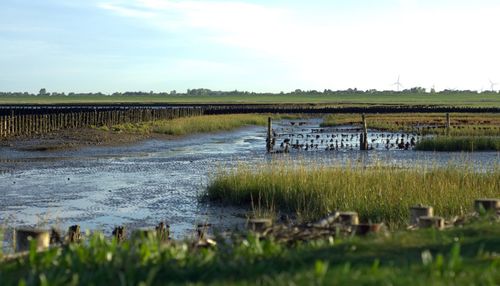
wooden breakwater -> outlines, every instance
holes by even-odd
[[[102,105],[80,104],[54,105],[0,105],[0,139],[19,136],[29,136],[46,134],[54,131],[95,126],[110,126],[118,124],[168,119],[190,116],[206,115],[261,113],[302,113],[306,114],[359,113],[371,114],[378,113],[445,113],[456,112],[479,113],[500,113],[500,108],[494,107],[457,107],[435,106],[400,106],[396,105],[348,106],[336,106],[312,104],[186,104],[110,104]]]
[[[60,130],[82,128],[94,126],[112,126],[118,124],[160,120],[202,115],[204,110],[200,108],[176,107],[178,108],[111,108],[107,107],[95,108],[63,108],[59,107],[47,108],[27,108],[17,109],[13,108],[7,111],[11,114],[0,113],[0,139],[23,136],[41,135]]]

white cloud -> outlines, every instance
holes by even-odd
[[[355,86],[362,88],[389,88],[399,73],[406,87],[420,85],[430,86],[434,84],[442,88],[479,88],[490,77],[500,79],[500,73],[497,68],[500,64],[500,41],[496,36],[496,27],[500,26],[500,6],[491,4],[484,7],[459,6],[451,9],[449,5],[445,7],[425,7],[414,0],[397,1],[398,5],[378,14],[353,15],[353,19],[348,22],[337,21],[338,13],[332,9],[330,20],[317,21],[313,15],[306,15],[300,11],[269,5],[260,5],[237,1],[180,1],[158,0],[137,0],[130,2],[114,2],[100,3],[99,7],[127,17],[140,18],[153,27],[201,38],[220,45],[222,49],[228,48],[235,49],[250,57],[259,57],[274,63],[279,63],[288,70],[289,80],[302,84],[307,88],[345,88]]]

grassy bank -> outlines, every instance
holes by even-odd
[[[223,131],[227,131],[249,125],[266,125],[267,121],[268,115],[247,114],[239,114],[237,115],[220,115],[200,116],[179,118],[171,120],[163,120],[138,123],[134,124],[132,123],[116,125],[112,127],[112,130],[116,132],[123,132],[139,134],[147,134],[154,133],[172,135],[185,135],[190,134]],[[279,118],[279,116],[275,116],[275,118]]]
[[[478,151],[500,151],[500,137],[435,137],[431,138],[427,138],[417,143],[415,150],[428,151],[471,151],[469,152]]]
[[[469,168],[452,166],[428,169],[417,167],[406,169],[382,166],[366,168],[362,166],[353,166],[349,167],[307,166],[303,164],[290,168],[283,163],[272,163],[253,169],[244,165],[231,170],[220,171],[212,180],[208,188],[207,194],[210,199],[238,205],[258,205],[265,209],[274,209],[288,213],[295,213],[303,220],[316,219],[334,210],[357,211],[363,221],[384,222],[394,227],[405,226],[409,219],[409,207],[420,203],[433,206],[438,215],[449,217],[472,211],[472,200],[482,197],[500,197],[500,167],[486,173],[478,173]]]
[[[374,105],[433,105],[456,106],[500,107],[500,96],[496,93],[461,93],[454,92],[434,94],[421,94],[386,92],[379,92],[375,94],[369,93],[337,92],[339,93],[311,94],[307,93],[279,94],[266,93],[256,94],[246,94],[196,95],[154,95],[115,95],[111,96],[99,95],[69,96],[27,96],[23,95],[13,96],[0,96],[0,104],[81,104],[85,103],[94,104],[117,103],[207,103],[254,104],[259,103],[269,103],[284,104],[291,103],[345,105],[359,106]]]
[[[450,119],[451,126],[449,130],[444,129],[446,121],[445,114],[441,113],[408,113],[404,114],[370,114],[366,115],[368,128],[396,132],[400,131],[418,133],[424,135],[432,134],[435,135],[466,136],[500,136],[500,116],[497,114],[482,114],[460,113],[454,113],[450,114]],[[324,117],[324,121],[321,125],[325,127],[341,125],[355,125],[360,124],[361,118],[359,114],[333,114]]]
[[[63,249],[56,248],[43,253],[32,252],[24,258],[8,262],[0,262],[0,284],[5,285],[189,285],[197,284],[226,285],[418,285],[498,285],[500,281],[500,224],[486,221],[443,231],[424,230],[396,233],[391,235],[365,238],[349,238],[303,243],[292,246],[285,246],[269,240],[261,241],[252,236],[226,244],[219,244],[217,248],[196,250],[186,244],[166,245],[152,240],[119,244],[107,240],[101,235],[93,235],[86,244],[75,244]]]

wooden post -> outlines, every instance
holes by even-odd
[[[433,208],[429,206],[425,206],[419,205],[410,208],[410,225],[414,225],[418,224],[418,221],[420,217],[432,217],[433,215]]]
[[[14,240],[16,245],[15,246],[16,252],[27,251],[30,249],[30,241],[32,240],[36,241],[37,250],[41,250],[49,248],[50,239],[50,235],[49,231],[44,230],[32,229],[16,229],[14,233],[15,233],[15,238]]]
[[[131,238],[132,240],[155,239],[157,238],[157,233],[156,229],[146,228],[138,228],[140,229],[135,229],[132,233]]]
[[[67,241],[70,243],[78,243],[81,241],[81,237],[80,226],[78,225],[73,225],[68,228]]]
[[[367,125],[366,121],[365,114],[362,114],[362,126],[363,132],[360,137],[360,150],[368,150],[368,140],[367,129]]]
[[[267,132],[266,145],[267,153],[270,153],[272,150],[272,118],[270,117],[268,117],[268,125]]]
[[[451,126],[450,119],[450,114],[448,113],[446,113],[446,121],[445,125],[446,129],[446,135],[449,135],[450,127]]]
[[[358,225],[359,223],[359,217],[357,212],[340,212],[338,217],[339,221],[341,224],[350,226],[353,225]]]
[[[4,137],[3,127],[4,125],[4,117],[2,116],[0,116],[0,139]]]

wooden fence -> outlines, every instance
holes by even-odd
[[[58,130],[96,126],[111,126],[117,124],[128,123],[202,115],[258,113],[308,113],[313,114],[364,113],[368,114],[379,113],[442,113],[457,112],[480,113],[500,113],[500,107],[459,107],[425,106],[336,106],[305,104],[206,104],[192,105],[172,104],[168,105],[158,104],[136,104],[126,105],[122,104],[110,105],[21,105],[0,105],[0,139],[18,136],[28,136],[44,134]]]
[[[0,139],[19,136],[29,136],[45,134],[55,131],[67,129],[72,129],[96,126],[110,126],[118,124],[129,123],[136,123],[146,121],[150,121],[202,115],[204,109],[194,108],[144,109],[135,109],[96,110],[70,111],[66,111],[25,114],[15,114],[13,111],[11,115],[0,115]]]

